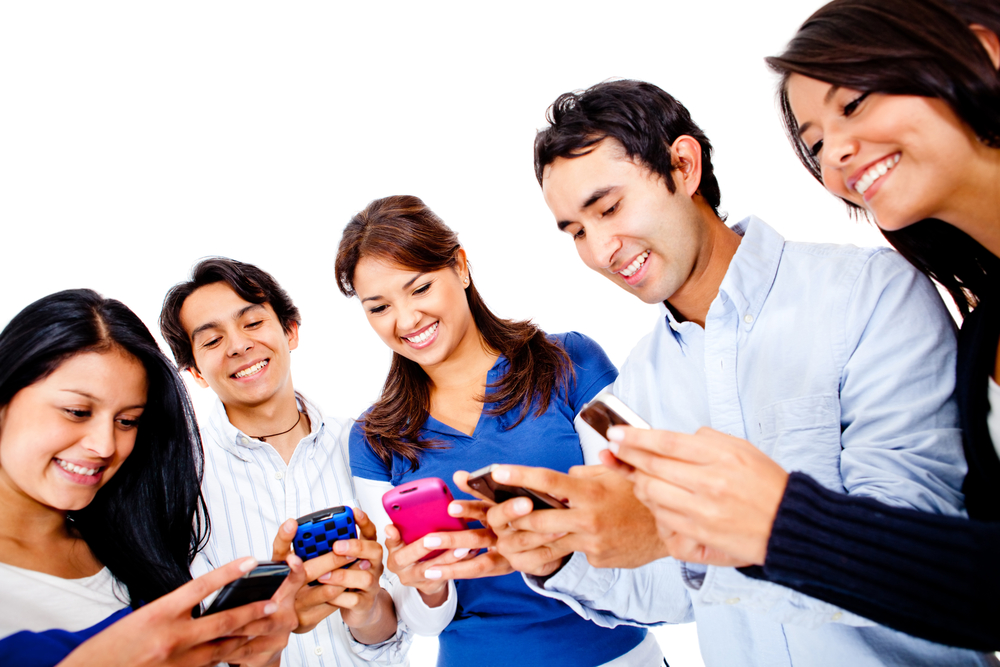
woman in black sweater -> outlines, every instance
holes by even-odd
[[[949,291],[965,319],[959,338],[957,392],[969,471],[964,489],[971,521],[889,507],[872,500],[830,491],[802,473],[787,474],[749,443],[704,428],[695,435],[641,433],[630,430],[609,434],[617,441],[619,458],[635,466],[636,494],[655,512],[660,532],[678,558],[721,565],[750,564],[743,573],[785,585],[903,631],[935,641],[982,650],[1000,650],[1000,456],[1000,386],[989,384],[1000,375],[996,352],[1000,335],[1000,130],[1000,7],[995,0],[834,0],[805,21],[783,55],[766,60],[782,77],[779,96],[785,126],[797,155],[810,172],[853,210],[876,221],[894,248]],[[995,424],[990,424],[991,392]]]

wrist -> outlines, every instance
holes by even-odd
[[[424,604],[430,608],[435,608],[440,606],[446,602],[448,598],[448,593],[449,587],[447,581],[438,585],[436,588],[428,590],[423,588],[416,588]]]

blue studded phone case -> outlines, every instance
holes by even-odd
[[[302,560],[308,560],[322,555],[331,552],[335,541],[345,539],[354,539],[358,537],[353,511],[349,507],[339,506],[318,511],[297,519],[298,527],[293,544],[294,551]]]

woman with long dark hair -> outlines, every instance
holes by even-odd
[[[417,197],[397,196],[373,201],[347,224],[336,258],[336,273],[342,293],[359,298],[371,326],[394,354],[380,399],[362,416],[351,433],[350,460],[362,504],[373,512],[385,491],[418,478],[438,477],[448,481],[456,498],[472,498],[450,482],[456,470],[476,470],[492,463],[518,463],[564,471],[585,461],[573,420],[586,402],[615,379],[617,372],[597,343],[577,333],[547,335],[532,323],[500,319],[487,308],[473,281],[467,256],[456,235]],[[399,615],[420,634],[440,634],[439,665],[634,665],[661,665],[663,658],[651,634],[637,627],[600,628],[560,602],[534,594],[493,547],[497,536],[477,524],[469,530],[432,535],[404,546],[394,525],[386,526],[387,567],[400,580],[393,593]],[[481,521],[485,518],[484,503],[469,499],[455,503],[448,511]],[[439,548],[447,551],[429,560],[420,560]],[[383,512],[376,525],[391,523]]]
[[[70,290],[46,296],[25,308],[0,332],[0,506],[0,591],[0,663],[23,665],[212,665],[222,661],[264,665],[278,656],[295,624],[294,595],[303,578],[300,562],[275,600],[257,603],[203,618],[192,618],[192,610],[208,593],[245,574],[256,561],[241,558],[192,582],[188,567],[207,535],[208,525],[200,492],[201,448],[193,412],[183,383],[139,318],[123,304],[88,290]]]
[[[781,77],[779,97],[784,124],[799,159],[824,186],[860,215],[872,218],[899,252],[949,291],[964,319],[959,341],[957,391],[969,470],[964,488],[970,521],[918,513],[832,492],[801,473],[788,474],[746,442],[708,430],[662,438],[625,431],[613,432],[621,458],[636,466],[637,493],[651,508],[674,553],[686,559],[720,563],[755,563],[746,573],[792,587],[903,631],[940,642],[980,649],[1000,650],[1000,574],[995,561],[1000,549],[1000,389],[997,348],[1000,337],[1000,62],[1000,8],[994,0],[834,0],[807,19],[782,55],[766,60]]]

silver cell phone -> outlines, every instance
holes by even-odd
[[[580,413],[581,418],[604,438],[609,427],[622,425],[645,429],[651,429],[650,425],[610,391],[602,391],[583,407]]]

